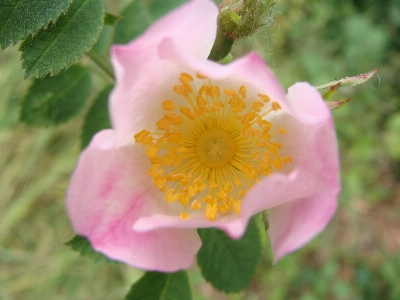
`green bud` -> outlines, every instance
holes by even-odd
[[[269,8],[273,6],[275,2],[271,0],[223,0],[220,6],[220,13],[218,17],[219,26],[222,33],[226,38],[233,40],[250,36],[262,25],[260,22],[261,15]]]

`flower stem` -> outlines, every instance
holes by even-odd
[[[223,35],[218,25],[218,29],[216,39],[213,46],[210,54],[208,58],[209,60],[218,61],[222,60],[226,56],[228,55],[232,47],[234,40],[228,38]]]

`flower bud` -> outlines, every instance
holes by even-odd
[[[265,10],[275,4],[275,2],[268,0],[223,0],[220,6],[220,12],[218,19],[220,29],[223,35],[232,40],[247,37],[251,35],[262,25],[259,21],[261,16]]]

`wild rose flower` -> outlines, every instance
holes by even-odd
[[[72,177],[67,196],[67,208],[74,230],[89,239],[95,249],[112,258],[136,267],[149,270],[172,271],[189,267],[202,243],[195,228],[214,227],[224,230],[232,238],[241,238],[252,215],[269,209],[269,236],[276,261],[284,255],[304,245],[325,227],[335,210],[339,191],[337,146],[331,114],[317,91],[307,83],[298,83],[290,87],[287,96],[276,78],[257,54],[251,53],[225,66],[206,60],[215,39],[218,10],[211,0],[194,0],[182,6],[155,23],[141,36],[127,45],[117,45],[112,48],[112,60],[116,75],[116,85],[110,98],[110,112],[113,128],[97,133],[82,154]]]

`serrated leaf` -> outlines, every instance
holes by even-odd
[[[53,125],[67,121],[79,112],[83,107],[90,94],[91,86],[91,80],[89,72],[83,67],[75,65],[68,70],[61,73],[55,77],[48,76],[42,79],[34,79],[34,80],[22,102],[20,118],[26,124],[44,126]]]
[[[254,274],[259,259],[261,246],[258,230],[253,218],[249,223],[246,233],[238,240],[233,240],[222,231],[215,229],[199,229],[198,232],[203,243],[197,255],[197,262],[205,279],[213,285],[217,289],[226,292],[237,292],[248,287]]]
[[[130,290],[124,299],[129,300],[192,300],[188,277],[185,271],[178,271],[180,272],[170,273],[148,272],[132,286]]]
[[[62,13],[66,12],[72,0],[54,0],[50,1],[36,0],[2,0],[0,3],[0,49],[6,49],[10,44],[14,44],[28,36],[33,34],[40,29],[46,27],[50,22],[54,22]]]
[[[93,249],[90,243],[86,238],[82,236],[76,235],[69,241],[64,244],[68,246],[72,249],[77,252],[82,256],[87,257],[99,263],[107,263],[105,264],[114,263],[120,263],[118,262],[110,259],[104,255],[94,250]]]
[[[89,50],[97,40],[102,28],[103,20],[103,5],[101,0],[74,0],[66,14],[61,16],[54,25],[49,26],[46,30],[42,29],[33,37],[29,37],[21,44],[20,51],[22,51],[22,66],[25,70],[25,76],[34,75],[38,77],[43,77],[48,73],[55,75],[62,69],[68,68],[74,63],[81,59],[82,55]]]
[[[108,111],[108,96],[112,89],[112,86],[109,86],[101,91],[94,101],[89,110],[85,118],[84,124],[82,128],[81,143],[82,149],[86,147],[89,143],[94,134],[103,129],[111,128]]]
[[[129,42],[138,36],[145,31],[145,29],[154,21],[150,15],[148,10],[144,4],[142,0],[135,0],[127,6],[121,13],[122,19],[116,24],[114,39],[115,43],[124,44]]]

